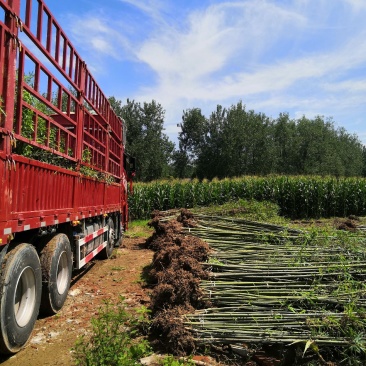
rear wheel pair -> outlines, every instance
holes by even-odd
[[[0,282],[0,352],[7,354],[16,353],[27,343],[32,331],[40,309],[45,314],[53,314],[60,310],[66,299],[70,284],[72,265],[72,258],[70,244],[66,235],[58,234],[45,244],[39,255],[33,246],[27,243],[19,244],[6,254],[3,261]]]
[[[44,314],[51,315],[57,313],[62,307],[66,299],[70,285],[72,268],[72,254],[69,239],[65,234],[57,234],[45,243],[38,254],[35,248],[27,243],[17,244],[4,257],[0,277],[0,352],[6,354],[16,353],[26,344],[29,339],[40,310]],[[107,222],[108,230],[106,235],[107,245],[100,254],[105,260],[111,256],[116,239],[113,220],[109,218]]]
[[[41,304],[41,312],[44,314],[51,315],[57,313],[62,307],[66,299],[70,285],[72,270],[72,254],[69,240],[65,234],[57,234],[47,243],[40,253],[40,260],[42,271],[42,276],[43,282]]]
[[[113,218],[108,218],[107,223],[108,229],[106,233],[105,234],[105,239],[107,243],[106,247],[101,251],[99,257],[102,259],[108,259],[111,257],[116,241],[116,233],[114,223],[112,219]]]

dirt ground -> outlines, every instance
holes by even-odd
[[[115,258],[107,260],[95,260],[81,272],[75,274],[72,281],[69,295],[63,308],[57,315],[38,319],[30,341],[26,348],[10,358],[0,359],[1,365],[6,366],[25,365],[29,366],[50,365],[73,365],[71,347],[72,349],[78,336],[86,333],[90,327],[90,319],[97,314],[99,308],[105,300],[118,302],[119,296],[124,296],[128,305],[132,307],[138,307],[142,305],[148,305],[149,297],[147,291],[142,288],[139,281],[143,267],[150,264],[153,257],[153,251],[144,248],[145,239],[123,238],[123,247],[117,249]]]

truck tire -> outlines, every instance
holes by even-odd
[[[122,245],[123,240],[124,228],[121,224],[121,218],[119,214],[116,219],[117,220],[119,220],[115,223],[117,224],[117,228],[119,228],[118,233],[116,230],[115,238],[116,236],[115,243],[115,247],[121,247]]]
[[[115,240],[115,234],[114,223],[112,219],[108,218],[107,222],[108,230],[106,233],[106,237],[107,243],[106,247],[99,253],[99,258],[102,259],[109,259],[111,256],[114,248]]]
[[[70,243],[68,237],[64,234],[57,234],[43,247],[40,253],[40,260],[42,271],[42,284],[43,282],[41,304],[40,309],[42,314],[47,315],[52,315],[57,313],[62,307],[67,297],[70,285],[72,269],[72,257]]]
[[[0,282],[0,291],[1,295],[0,310],[0,322],[1,326],[0,343],[0,352],[4,354],[12,354],[17,352],[27,343],[29,339],[38,315],[41,296],[42,279],[40,261],[37,253],[35,249],[31,244],[23,243],[16,246],[5,255],[2,267]]]

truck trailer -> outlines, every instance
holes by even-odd
[[[85,61],[81,57],[43,0],[0,0],[0,270],[0,352],[4,354],[16,353],[27,344],[39,313],[53,315],[61,309],[67,297],[73,270],[82,268],[95,257],[109,258],[115,245],[119,243],[128,222],[128,186],[133,174],[134,162],[125,152],[126,132],[124,121],[115,114],[109,101],[90,72]]]

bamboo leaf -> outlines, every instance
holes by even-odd
[[[303,353],[303,357],[304,357],[307,350],[311,347],[314,342],[313,340],[308,340],[306,343],[305,348]]]

